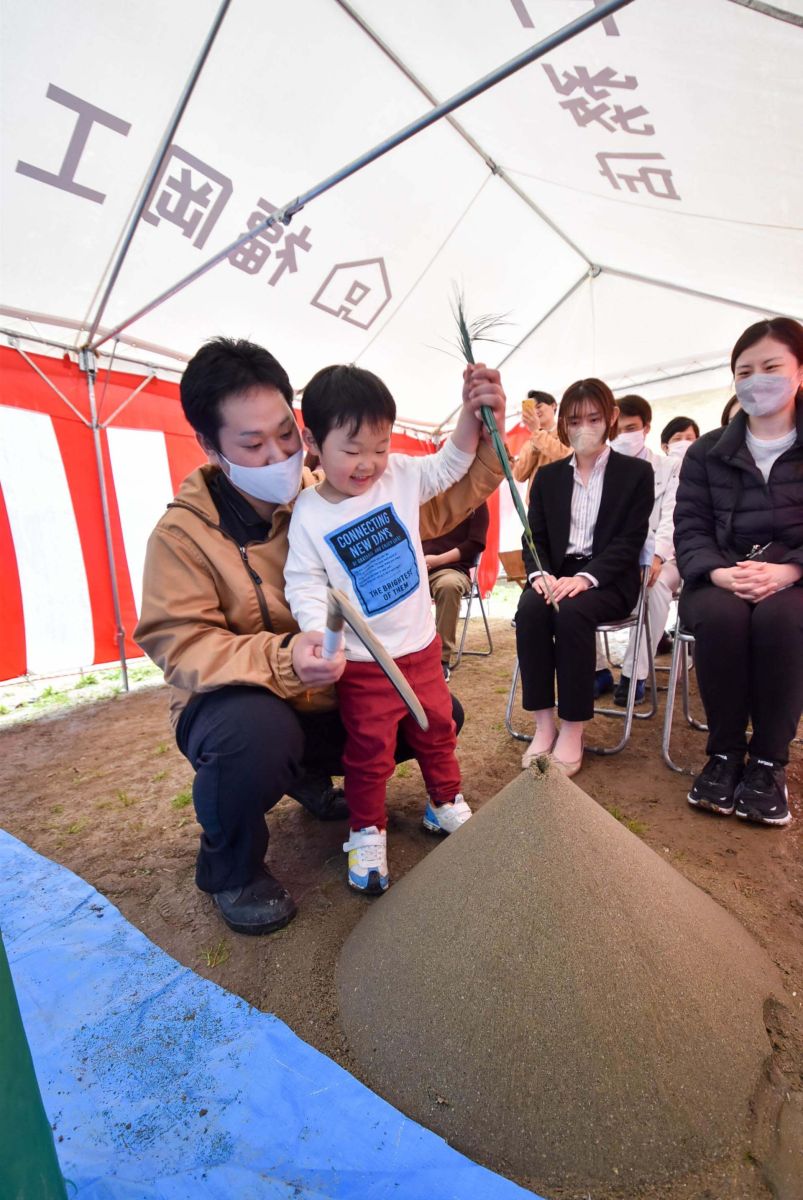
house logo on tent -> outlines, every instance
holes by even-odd
[[[392,295],[384,260],[378,258],[335,264],[311,301],[311,305],[362,329],[368,329],[388,303]]]

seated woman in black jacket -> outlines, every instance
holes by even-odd
[[[554,764],[571,777],[582,765],[584,723],[593,717],[596,625],[628,616],[637,600],[640,580],[639,558],[646,539],[653,502],[654,476],[649,462],[618,454],[606,444],[619,413],[609,387],[598,379],[586,379],[569,386],[561,401],[557,436],[575,451],[569,458],[544,466],[536,474],[530,498],[529,520],[536,548],[559,611],[550,604],[546,587],[524,542],[524,558],[531,586],[522,593],[516,617],[516,639],[521,672],[524,710],[535,712],[535,735],[522,760],[525,767],[537,756],[551,752]],[[557,675],[559,732],[555,715],[555,679]]]
[[[696,637],[695,664],[710,732],[707,750],[710,758],[687,796],[692,805],[771,825],[785,825],[790,821],[785,769],[803,703],[803,326],[790,318],[776,318],[751,325],[737,341],[730,360],[741,410],[726,427],[714,430],[693,444],[683,462],[675,511],[675,542],[678,566],[685,583],[680,602],[681,620]],[[746,728],[752,721],[752,735],[748,746]]]

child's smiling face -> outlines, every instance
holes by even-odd
[[[382,475],[387,468],[392,428],[390,421],[376,424],[364,423],[354,430],[351,426],[334,427],[326,436],[321,447],[312,446],[319,456],[326,478],[318,490],[324,498],[335,501],[364,494]]]

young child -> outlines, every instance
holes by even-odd
[[[327,581],[353,600],[418,696],[429,721],[429,731],[422,732],[384,673],[349,629],[345,636],[346,670],[337,686],[339,706],[347,737],[343,758],[351,831],[347,844],[349,885],[364,892],[379,893],[389,887],[386,842],[386,784],[395,767],[394,751],[400,726],[421,767],[429,797],[423,819],[426,830],[450,834],[472,816],[462,795],[451,700],[441,667],[441,649],[432,614],[427,571],[419,533],[419,505],[458,481],[467,471],[476,452],[481,423],[465,402],[453,434],[437,454],[415,457],[388,453],[396,405],[386,385],[370,371],[346,365],[327,367],[315,375],[303,393],[304,444],[319,457],[326,479],[316,487],[304,490],[296,502],[289,529],[290,548],[285,569],[286,596],[302,632],[325,628]]]

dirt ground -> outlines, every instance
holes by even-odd
[[[0,731],[0,824],[16,837],[85,878],[116,904],[128,919],[177,960],[287,1022],[298,1035],[357,1074],[339,1023],[334,977],[340,947],[371,901],[349,891],[344,881],[343,826],[318,822],[287,798],[270,815],[270,865],[297,899],[300,914],[286,930],[266,938],[244,938],[226,930],[192,880],[198,832],[190,802],[191,769],[175,748],[168,723],[166,690],[157,686]],[[795,746],[789,777],[793,823],[783,830],[749,826],[692,810],[685,801],[689,778],[669,771],[660,758],[662,709],[657,719],[636,722],[630,745],[612,760],[589,755],[576,782],[688,878],[731,912],[766,949],[786,979],[790,1019],[774,1036],[775,1064],[787,1093],[803,1100],[803,794],[803,752]],[[523,745],[505,732],[504,713],[515,647],[508,619],[492,621],[495,649],[491,658],[466,658],[450,684],[467,712],[459,748],[466,798],[479,808],[519,771]],[[716,1163],[705,1177],[686,1178],[660,1190],[661,1200],[751,1200],[796,1194],[794,1181],[779,1186],[767,1154],[767,1131],[760,1131],[733,1161]],[[438,843],[420,827],[425,792],[415,764],[400,766],[389,787],[389,863],[392,878],[399,879]],[[672,747],[676,762],[699,766],[704,759],[704,735],[680,726],[677,711]],[[619,735],[620,723],[598,716],[587,741],[610,745]],[[519,1181],[537,1190],[538,1180]],[[794,1109],[803,1123],[803,1103]],[[528,728],[519,711],[517,727]]]

